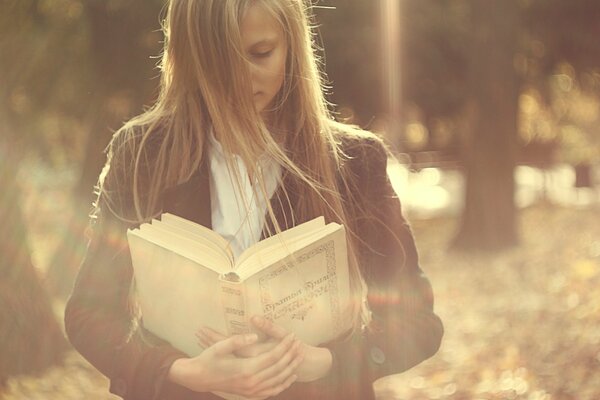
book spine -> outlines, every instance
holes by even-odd
[[[229,335],[249,333],[250,332],[247,312],[246,307],[246,296],[244,284],[239,282],[232,282],[222,278],[220,280],[221,286],[220,290],[221,296],[221,300],[227,328]]]

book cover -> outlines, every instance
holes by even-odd
[[[248,249],[235,261],[224,239],[208,228],[169,214],[165,214],[159,219],[127,232],[134,271],[136,290],[145,328],[190,356],[196,356],[203,350],[195,335],[200,327],[206,326],[228,335],[251,331],[249,319],[252,315],[262,315],[295,334],[300,339],[311,345],[318,345],[334,339],[350,328],[351,320],[348,314],[350,298],[345,228],[337,223],[325,224],[321,217],[261,241]]]

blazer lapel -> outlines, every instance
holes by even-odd
[[[166,189],[163,193],[163,212],[168,212],[198,223],[212,230],[209,172],[207,162],[203,161],[198,171],[187,181],[175,186]],[[288,229],[302,222],[294,219],[294,211],[298,198],[285,172],[282,183],[275,192],[270,201],[276,218],[279,222],[282,230]],[[265,223],[261,239],[271,236],[267,232],[276,232],[266,213],[265,218]],[[287,193],[283,190],[282,185],[286,185]]]
[[[163,212],[168,212],[195,222],[212,229],[209,172],[205,156],[198,171],[187,181],[175,186],[166,189],[163,193]]]

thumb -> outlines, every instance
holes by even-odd
[[[267,335],[273,338],[278,339],[282,339],[286,337],[289,333],[287,330],[265,318],[257,315],[256,315],[251,318],[252,323],[261,331]]]
[[[244,347],[254,343],[258,340],[257,334],[244,334],[242,335],[235,335],[228,338],[224,340],[217,342],[214,346],[214,350],[216,354],[221,355],[227,355],[232,353]]]

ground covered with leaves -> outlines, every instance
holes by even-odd
[[[518,248],[495,255],[453,253],[447,250],[447,243],[455,228],[455,221],[413,221],[423,265],[434,286],[437,311],[444,321],[446,332],[441,349],[435,357],[410,371],[377,383],[383,399],[600,399],[600,208],[574,209],[539,206],[523,211],[520,219],[522,245]]]
[[[600,211],[599,207],[583,209],[561,208],[545,205],[523,210],[520,219],[522,243],[520,247],[494,255],[457,253],[447,249],[456,227],[456,219],[416,220],[412,221],[420,252],[422,265],[434,287],[437,311],[444,321],[446,332],[441,349],[434,357],[408,372],[381,380],[375,385],[380,399],[600,399]],[[75,352],[69,352],[64,364],[36,377],[14,377],[0,394],[0,399],[117,399],[108,393],[108,382]]]

